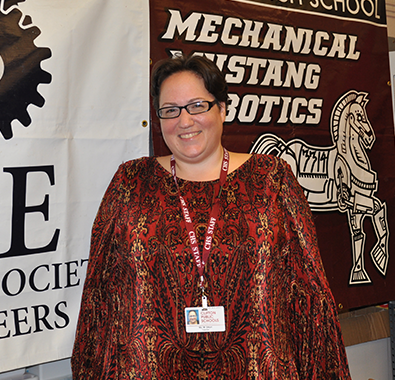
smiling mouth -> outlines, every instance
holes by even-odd
[[[189,139],[194,137],[200,134],[202,132],[200,131],[196,131],[198,132],[193,132],[179,135],[180,138],[183,139]]]

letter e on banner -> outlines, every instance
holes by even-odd
[[[46,246],[34,248],[27,248],[25,242],[25,217],[27,213],[33,213],[38,212],[43,214],[45,222],[49,220],[49,195],[45,194],[43,203],[38,205],[26,206],[27,178],[28,173],[37,172],[42,172],[46,173],[50,181],[50,185],[54,186],[54,166],[34,166],[32,167],[26,167],[4,168],[3,171],[11,174],[13,178],[13,194],[12,207],[11,230],[11,242],[9,250],[4,253],[0,254],[1,258],[55,251],[58,243],[60,230],[56,228],[51,240]]]

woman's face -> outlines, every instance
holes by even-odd
[[[190,311],[189,314],[189,324],[196,324],[197,322],[197,316],[195,311]]]
[[[226,114],[225,104],[221,103],[220,105],[215,105],[207,112],[195,115],[189,115],[185,108],[181,110],[180,116],[174,119],[161,119],[161,127],[164,140],[176,159],[191,163],[202,161],[221,148],[221,137]],[[215,100],[214,96],[205,88],[203,79],[192,72],[188,71],[172,74],[161,85],[159,101],[159,108],[170,106],[184,106],[190,103],[198,101],[211,101]]]

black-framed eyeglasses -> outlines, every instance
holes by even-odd
[[[202,113],[207,112],[219,101],[215,100],[213,101],[199,101],[188,104],[184,106],[171,106],[165,107],[158,109],[157,114],[160,119],[171,119],[179,117],[182,109],[186,109],[187,112],[191,115],[201,114]]]

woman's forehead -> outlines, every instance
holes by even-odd
[[[205,87],[203,79],[192,72],[183,71],[185,72],[181,72],[173,74],[164,80],[161,86],[160,91],[160,104],[167,102],[187,101],[209,96],[210,94]]]

